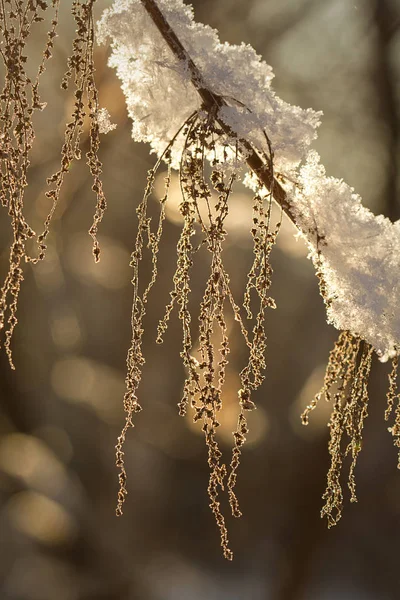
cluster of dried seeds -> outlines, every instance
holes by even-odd
[[[269,261],[269,255],[275,242],[279,227],[270,232],[272,194],[260,189],[254,198],[253,219],[254,262],[250,270],[244,301],[247,317],[251,320],[250,297],[254,289],[260,302],[252,334],[248,333],[239,305],[235,302],[230,286],[230,280],[223,261],[223,246],[227,234],[224,224],[229,208],[229,199],[236,176],[234,169],[227,173],[223,168],[229,152],[239,153],[238,142],[227,138],[216,123],[212,115],[200,111],[191,115],[169,145],[164,155],[150,172],[143,200],[137,210],[139,221],[136,243],[132,258],[134,295],[132,317],[132,342],[128,355],[127,390],[124,401],[126,422],[117,444],[117,462],[120,485],[117,514],[122,514],[122,505],[127,494],[123,447],[134,413],[140,410],[137,394],[144,359],[142,351],[143,320],[149,291],[155,282],[157,273],[157,259],[170,178],[167,176],[165,194],[161,201],[159,224],[155,234],[151,232],[147,208],[156,172],[163,158],[169,165],[169,151],[179,135],[184,139],[179,172],[182,197],[180,208],[183,224],[177,247],[177,264],[169,303],[158,326],[157,342],[162,343],[173,309],[177,306],[183,334],[183,344],[181,355],[187,374],[179,407],[179,415],[185,415],[189,406],[194,410],[194,422],[200,421],[208,450],[208,463],[210,470],[208,489],[210,505],[220,532],[222,546],[225,557],[232,560],[233,554],[229,547],[225,519],[220,509],[219,493],[224,490],[227,471],[217,439],[223,391],[230,349],[225,311],[230,309],[242,333],[249,352],[249,362],[240,374],[242,388],[239,392],[239,414],[229,475],[226,484],[233,516],[241,515],[234,491],[242,446],[248,432],[245,412],[256,407],[250,395],[264,379],[266,338],[264,326],[266,308],[276,306],[268,294],[272,271]],[[190,284],[195,252],[204,247],[211,255],[210,272],[205,287],[198,320],[198,348],[194,343],[191,314],[189,308]],[[146,247],[150,249],[153,266],[150,282],[141,294],[139,284],[139,265]],[[211,162],[212,173],[207,177],[206,158]],[[193,239],[196,234],[201,236],[200,244],[194,246]]]
[[[46,219],[44,229],[38,238],[40,251],[39,260],[44,258],[46,247],[45,241],[49,232],[49,227],[57,205],[65,175],[69,172],[71,164],[74,159],[81,160],[80,144],[84,128],[84,120],[87,115],[90,121],[90,130],[89,137],[90,147],[86,155],[87,161],[93,180],[92,190],[96,193],[97,201],[93,223],[89,231],[93,241],[93,254],[96,262],[99,261],[100,249],[97,237],[98,226],[103,217],[106,206],[106,201],[101,180],[102,164],[98,157],[99,142],[99,126],[98,122],[99,106],[98,92],[95,81],[94,52],[94,27],[93,10],[96,0],[75,0],[72,4],[72,12],[76,25],[76,33],[72,48],[72,53],[68,60],[68,67],[61,84],[62,88],[66,90],[69,86],[69,81],[73,78],[75,89],[74,93],[75,99],[73,112],[71,121],[66,125],[64,143],[62,147],[61,165],[58,171],[48,178],[47,183],[53,186],[45,195],[52,200],[52,207]]]
[[[322,509],[321,516],[326,516],[330,527],[336,524],[341,518],[343,506],[343,492],[341,482],[341,474],[344,460],[347,456],[351,457],[348,479],[348,485],[351,503],[357,501],[354,471],[362,445],[362,434],[365,420],[368,414],[368,382],[371,368],[373,348],[367,343],[344,330],[340,335],[333,349],[330,354],[322,389],[318,393],[302,414],[302,422],[306,425],[309,419],[309,413],[315,409],[320,399],[324,396],[327,401],[331,401],[333,405],[332,413],[328,425],[330,430],[329,453],[331,457],[331,464],[327,477],[327,487],[323,497],[325,504]]]
[[[53,0],[52,4],[53,14],[50,28],[40,64],[35,79],[31,79],[28,75],[27,45],[34,26],[44,20],[43,14],[48,9],[48,3],[42,0],[29,0],[25,1],[3,0],[0,4],[0,27],[1,35],[0,54],[3,61],[4,73],[4,85],[0,95],[0,202],[7,210],[11,220],[13,238],[10,249],[9,269],[0,292],[0,330],[6,328],[5,339],[5,348],[11,367],[14,368],[10,346],[11,338],[17,322],[17,309],[20,286],[23,279],[23,262],[27,257],[26,242],[35,235],[24,215],[24,204],[25,190],[28,184],[27,174],[30,163],[30,154],[35,136],[32,120],[34,112],[45,107],[39,96],[39,85],[47,60],[51,57],[58,21],[59,0]]]
[[[389,427],[388,430],[392,435],[394,439],[394,445],[399,448],[398,457],[398,467],[400,470],[400,394],[398,390],[398,354],[392,360],[392,369],[389,375],[389,388],[387,394],[387,408],[385,412],[385,420],[388,421],[393,411],[394,406],[396,403],[395,413],[395,417],[393,426]]]
[[[11,220],[13,239],[10,250],[9,269],[0,292],[0,330],[5,329],[5,348],[11,367],[14,368],[11,349],[11,340],[17,321],[18,298],[23,277],[23,262],[37,263],[45,257],[46,245],[50,224],[58,202],[64,177],[74,158],[81,159],[80,145],[86,113],[90,120],[90,148],[86,156],[93,179],[93,190],[97,196],[97,204],[93,223],[89,233],[93,239],[93,252],[96,262],[99,258],[99,245],[97,239],[97,230],[106,206],[101,180],[102,165],[98,158],[99,132],[97,117],[99,109],[98,94],[94,79],[94,32],[93,9],[96,0],[75,0],[72,4],[72,11],[77,27],[71,56],[68,61],[68,69],[61,86],[67,89],[69,78],[74,77],[75,91],[75,102],[72,120],[66,127],[60,170],[48,179],[48,184],[55,186],[45,194],[53,203],[44,224],[44,230],[37,238],[39,250],[38,257],[29,256],[26,246],[27,241],[36,235],[24,216],[24,204],[31,150],[35,136],[32,119],[35,111],[44,109],[46,105],[40,98],[39,86],[47,61],[51,58],[58,25],[59,0],[3,0],[0,4],[0,28],[1,36],[0,53],[3,63],[5,76],[3,89],[0,95],[0,202],[7,209]],[[47,38],[35,79],[28,77],[28,66],[27,45],[35,24],[45,20],[43,15],[50,5],[53,11]]]

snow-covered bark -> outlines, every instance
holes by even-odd
[[[400,321],[397,308],[399,261],[400,226],[381,216],[376,217],[362,205],[360,197],[344,182],[327,176],[316,152],[308,149],[315,136],[321,113],[291,105],[279,98],[271,87],[273,76],[272,68],[262,60],[249,45],[232,45],[220,42],[216,31],[194,21],[192,9],[180,0],[159,0],[158,5],[201,73],[208,89],[227,101],[217,115],[242,139],[247,140],[260,155],[268,154],[267,135],[274,153],[274,171],[283,181],[297,226],[309,243],[312,255],[322,272],[329,300],[327,308],[328,318],[338,329],[346,329],[370,343],[383,359],[393,355],[400,346]],[[139,0],[116,0],[111,8],[105,11],[98,25],[99,42],[111,41],[112,51],[109,64],[117,70],[133,124],[132,134],[135,140],[148,142],[159,156],[183,122],[201,106],[201,99],[193,86],[187,65],[174,56]],[[172,147],[172,163],[178,164],[184,138]]]
[[[362,204],[360,196],[343,181],[327,176],[316,152],[312,151],[299,172],[298,185],[293,194],[293,202],[298,224],[305,232],[315,261],[320,261],[329,300],[327,307],[328,320],[341,330],[348,330],[372,345],[382,360],[394,356],[400,346],[400,322],[399,305],[400,283],[400,222],[393,223],[382,215],[376,216]]]
[[[263,130],[274,140],[275,168],[284,174],[294,169],[304,157],[309,144],[316,136],[315,130],[319,123],[320,114],[310,109],[304,110],[286,103],[276,95],[271,86],[273,71],[249,45],[232,45],[220,42],[217,32],[209,26],[197,23],[193,20],[193,9],[179,0],[161,0],[158,4],[171,27],[200,71],[208,89],[231,102],[232,106],[223,108],[221,116],[237,133],[260,149],[268,152]],[[98,25],[99,42],[111,41],[112,53],[109,65],[115,68],[121,81],[129,113],[133,121],[132,133],[135,140],[149,142],[154,150],[160,155],[172,137],[192,112],[200,108],[201,101],[191,82],[190,74],[185,64],[174,56],[139,0],[116,0],[111,8],[105,11]],[[173,153],[178,157],[182,147],[176,144]]]

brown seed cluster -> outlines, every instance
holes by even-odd
[[[98,225],[102,218],[106,205],[101,179],[102,165],[98,158],[99,140],[99,129],[97,118],[99,109],[98,94],[94,79],[94,63],[93,59],[94,39],[93,7],[96,0],[75,0],[72,4],[72,11],[76,24],[76,35],[71,56],[68,60],[68,69],[62,81],[62,87],[67,89],[69,79],[73,77],[75,88],[75,104],[71,122],[67,125],[62,149],[61,168],[46,181],[52,188],[45,194],[52,202],[43,231],[37,238],[39,252],[37,257],[29,256],[26,245],[28,239],[35,237],[35,233],[26,220],[24,213],[25,190],[28,184],[29,158],[35,136],[32,120],[35,111],[44,109],[46,105],[40,98],[39,83],[47,62],[51,57],[56,36],[60,0],[3,0],[0,4],[0,32],[1,36],[0,53],[4,64],[5,82],[0,97],[0,202],[7,209],[11,219],[13,238],[10,251],[9,270],[1,289],[0,302],[0,330],[5,329],[5,348],[11,367],[14,368],[10,343],[17,321],[18,296],[23,278],[23,262],[37,263],[45,257],[50,224],[58,202],[64,177],[69,170],[73,160],[81,158],[80,144],[86,114],[90,121],[90,148],[86,155],[93,182],[92,188],[97,196],[97,204],[93,222],[89,232],[93,239],[93,254],[97,262],[100,252],[97,236]],[[50,6],[53,12],[45,46],[35,79],[28,77],[28,66],[27,45],[35,24],[44,20],[43,14]]]
[[[3,0],[0,4],[0,53],[4,69],[4,85],[0,95],[0,204],[7,209],[11,222],[13,239],[10,248],[9,269],[0,292],[0,330],[5,329],[5,348],[11,367],[14,368],[10,345],[11,338],[17,322],[17,308],[20,286],[23,279],[23,263],[27,256],[26,244],[28,239],[34,237],[35,233],[27,222],[24,213],[24,204],[25,190],[28,184],[27,175],[30,162],[30,154],[35,136],[32,120],[34,112],[45,107],[39,96],[39,83],[47,61],[51,57],[58,21],[59,0],[53,0],[51,4],[53,14],[41,61],[34,79],[28,76],[28,64],[27,45],[35,25],[44,20],[43,16],[49,5],[43,0]]]
[[[336,524],[341,518],[343,507],[343,493],[341,481],[341,474],[345,458],[349,456],[351,461],[349,469],[348,484],[351,502],[357,502],[355,477],[354,473],[358,456],[362,447],[362,434],[365,420],[368,414],[368,383],[372,360],[373,347],[345,330],[340,335],[330,355],[325,375],[323,387],[303,413],[302,420],[303,424],[308,424],[309,413],[315,409],[320,399],[324,396],[327,401],[331,401],[333,405],[332,413],[328,425],[330,430],[329,453],[331,457],[331,464],[327,477],[327,487],[323,497],[325,504],[322,509],[321,516],[326,516],[330,527]]]
[[[181,355],[187,374],[183,389],[183,395],[178,405],[180,415],[186,415],[189,406],[193,411],[193,420],[201,422],[208,451],[209,479],[208,490],[210,505],[219,529],[224,556],[232,560],[233,554],[229,547],[225,519],[221,511],[219,496],[226,486],[233,515],[237,517],[241,515],[237,498],[234,492],[241,451],[248,432],[246,411],[256,408],[250,394],[260,385],[264,378],[266,337],[264,326],[266,308],[276,306],[268,294],[272,271],[269,261],[269,254],[276,240],[279,225],[271,233],[270,228],[272,195],[264,190],[259,190],[254,199],[252,231],[255,257],[250,271],[243,305],[249,319],[253,318],[250,307],[253,290],[260,301],[252,333],[248,332],[240,306],[235,301],[230,286],[230,279],[223,261],[223,249],[227,233],[224,223],[229,211],[229,199],[236,176],[235,170],[223,170],[229,152],[239,155],[238,141],[226,138],[212,115],[200,111],[191,115],[169,145],[164,154],[150,172],[143,200],[137,210],[139,220],[138,231],[132,259],[134,294],[132,316],[132,341],[128,356],[127,390],[124,401],[126,421],[117,445],[117,462],[120,485],[117,514],[122,514],[122,505],[127,494],[123,447],[134,413],[140,410],[137,395],[144,358],[142,352],[143,320],[150,289],[155,283],[157,272],[157,258],[165,213],[164,206],[167,201],[170,175],[166,179],[165,194],[160,203],[160,216],[156,232],[152,234],[147,210],[156,172],[162,159],[170,166],[170,149],[179,137],[183,142],[179,173],[182,198],[180,206],[183,224],[177,247],[177,264],[169,303],[158,326],[157,342],[162,343],[173,309],[177,308],[182,327],[183,341]],[[239,392],[239,412],[229,476],[217,438],[223,391],[230,348],[226,315],[229,309],[238,323],[249,353],[248,363],[240,375],[242,388]],[[196,337],[189,307],[191,276],[195,255],[202,247],[210,254],[210,270],[200,307]],[[139,265],[146,247],[151,252],[153,268],[150,282],[142,289],[139,280]],[[210,161],[212,170],[208,177],[206,161]],[[202,240],[196,245],[193,241],[196,235]]]
[[[389,375],[389,388],[387,394],[387,408],[385,412],[385,420],[389,420],[393,411],[394,406],[396,403],[394,424],[387,429],[392,435],[394,439],[394,445],[399,449],[397,466],[400,470],[400,394],[398,390],[398,354],[392,360],[392,369]]]
[[[73,112],[71,121],[66,125],[65,136],[61,154],[61,165],[58,171],[48,178],[47,183],[52,189],[46,192],[46,196],[53,202],[45,222],[43,232],[38,236],[39,256],[33,262],[44,259],[47,247],[46,240],[49,233],[49,227],[58,203],[64,178],[69,171],[74,159],[81,160],[81,154],[80,144],[83,132],[85,117],[88,115],[90,121],[89,150],[86,154],[87,161],[93,180],[92,189],[98,198],[93,223],[89,231],[93,241],[93,253],[96,263],[99,259],[100,249],[97,237],[98,226],[106,208],[106,202],[101,181],[102,165],[98,157],[99,143],[99,126],[97,120],[99,109],[98,91],[96,87],[94,76],[94,31],[93,8],[96,0],[88,0],[84,2],[76,0],[72,3],[72,12],[76,25],[76,34],[72,47],[72,53],[68,60],[68,67],[61,84],[62,89],[68,90],[70,79],[73,79],[75,89],[74,93],[75,99]]]

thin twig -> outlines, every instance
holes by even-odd
[[[156,0],[141,0],[142,4],[161,34],[171,50],[178,60],[184,61],[186,69],[190,72],[191,81],[201,98],[205,109],[209,111],[219,109],[224,106],[228,106],[224,99],[219,95],[211,91],[207,86],[200,71],[158,7]],[[279,204],[290,219],[296,224],[296,218],[286,193],[277,179],[274,177],[269,165],[265,163],[247,140],[239,138],[239,141],[246,154],[246,162],[249,167],[268,190],[272,191],[275,201]],[[228,136],[238,138],[237,134],[219,117],[217,112],[217,120],[220,126]]]

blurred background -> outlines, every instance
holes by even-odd
[[[329,531],[319,515],[329,462],[327,423],[331,407],[322,401],[307,428],[301,426],[299,415],[319,388],[336,332],[326,324],[324,308],[304,243],[295,240],[291,224],[285,222],[272,258],[274,270],[272,292],[279,309],[268,312],[268,367],[266,381],[255,398],[259,409],[250,414],[250,431],[236,486],[244,516],[239,520],[228,519],[229,538],[236,557],[232,564],[223,559],[214,519],[208,507],[206,450],[200,428],[176,414],[185,375],[180,361],[181,334],[176,314],[162,347],[155,344],[156,327],[171,289],[179,230],[176,195],[172,194],[162,245],[159,281],[150,300],[144,340],[145,367],[140,392],[142,410],[125,446],[129,493],[122,519],[114,516],[117,487],[114,447],[124,419],[122,404],[132,294],[129,261],[136,231],[135,209],[140,201],[148,169],[155,163],[146,146],[132,141],[122,93],[113,72],[107,66],[107,48],[96,49],[96,72],[102,106],[106,106],[118,128],[104,137],[101,152],[108,209],[100,231],[101,263],[93,264],[89,228],[95,202],[85,161],[72,165],[53,224],[47,260],[34,268],[27,268],[19,308],[19,322],[13,343],[16,372],[10,372],[4,353],[0,354],[0,582],[2,600],[391,600],[399,599],[400,475],[396,468],[397,455],[384,419],[388,366],[374,361],[370,390],[370,415],[365,424],[364,443],[357,470],[359,504],[346,504],[340,525]],[[277,94],[292,103],[325,111],[316,146],[329,173],[350,182],[373,212],[399,219],[400,53],[400,0],[196,0],[194,4],[196,19],[217,28],[223,41],[250,43],[274,67]],[[31,222],[38,232],[49,208],[44,179],[57,169],[65,124],[74,100],[59,88],[75,27],[65,1],[54,57],[43,80],[42,95],[49,107],[35,119],[37,130],[26,205]],[[239,187],[233,200],[225,258],[236,298],[240,300],[252,255],[250,233],[250,192]],[[227,461],[237,412],[238,371],[246,357],[242,342],[233,336],[220,439]],[[194,314],[201,298],[209,258],[200,254],[191,298]],[[11,229],[4,211],[0,225],[0,269],[6,274]],[[29,57],[39,56],[44,41],[39,35]],[[98,0],[97,15],[110,3]]]

